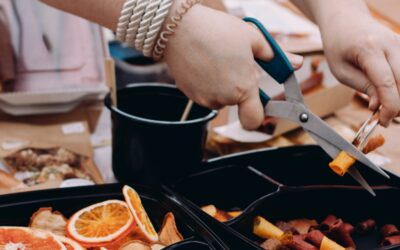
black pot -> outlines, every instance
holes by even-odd
[[[148,184],[156,184],[161,181],[166,182],[173,181],[196,171],[200,167],[203,156],[203,150],[207,134],[207,123],[216,116],[217,112],[194,104],[187,121],[179,121],[188,101],[187,97],[173,85],[156,83],[144,83],[131,85],[118,91],[118,108],[111,105],[110,95],[106,97],[105,104],[111,110],[113,125],[113,171],[118,181],[127,182],[133,181]]]

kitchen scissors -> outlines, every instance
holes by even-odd
[[[256,26],[264,36],[270,45],[274,53],[274,58],[267,62],[256,59],[256,62],[278,83],[283,84],[286,100],[284,101],[278,101],[272,100],[264,91],[260,89],[260,98],[265,110],[266,115],[290,120],[300,125],[321,147],[331,158],[335,158],[341,151],[345,151],[360,162],[385,177],[389,179],[389,175],[377,166],[353,145],[345,140],[320,118],[314,114],[306,107],[302,93],[297,80],[294,74],[294,70],[286,56],[279,46],[259,20],[247,16],[243,20]],[[357,169],[354,166],[349,169],[348,173],[364,188],[374,196],[376,195],[368,183]]]

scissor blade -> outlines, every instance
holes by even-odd
[[[339,149],[343,150],[350,154],[353,157],[362,163],[383,176],[390,179],[389,175],[384,172],[381,168],[377,166],[370,160],[361,152],[351,144],[339,135],[319,117],[308,111],[308,122],[300,124],[307,130],[314,133],[323,138],[327,141],[334,145]]]
[[[268,116],[278,117],[291,120],[301,125],[307,132],[315,134],[324,139],[325,143],[328,142],[339,150],[335,155],[329,155],[333,158],[335,158],[339,152],[343,150],[350,154],[356,159],[373,170],[387,178],[390,179],[389,175],[384,172],[381,168],[377,166],[372,162],[362,153],[350,143],[348,142],[338,134],[320,118],[315,115],[302,104],[297,102],[277,101],[270,101],[267,105],[264,113]],[[308,122],[301,122],[299,118],[302,113],[308,114]]]
[[[283,86],[284,86],[285,90],[285,96],[287,101],[292,102],[304,103],[304,98],[300,87],[296,77],[295,74],[292,74],[285,82]]]
[[[347,173],[360,184],[363,188],[367,190],[371,195],[376,196],[375,192],[373,190],[364,178],[360,173],[355,167],[353,167],[349,169]]]
[[[328,155],[332,158],[336,157],[340,150],[330,143],[326,141],[322,138],[310,131],[309,132],[310,136],[315,140]],[[355,167],[352,167],[348,172],[352,178],[356,180],[361,186],[374,196],[376,196],[376,195],[370,186],[367,182]]]

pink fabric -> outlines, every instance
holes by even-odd
[[[18,58],[19,62],[18,79],[13,89],[14,92],[28,92],[59,91],[77,88],[94,87],[104,82],[103,66],[104,50],[100,33],[100,28],[87,21],[72,15],[64,13],[46,6],[38,1],[12,0],[5,0],[2,2],[9,16],[13,16],[11,5],[11,1],[16,1],[17,8],[22,20],[22,29],[23,33],[22,50]],[[18,55],[18,43],[19,31],[17,27],[15,18],[12,18],[13,24],[12,26],[14,37],[13,41],[14,47]],[[46,34],[53,50],[48,51],[43,40],[42,34]]]

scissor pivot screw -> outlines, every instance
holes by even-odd
[[[301,116],[299,117],[301,122],[304,123],[308,122],[309,117],[307,113],[303,113],[299,115]]]

